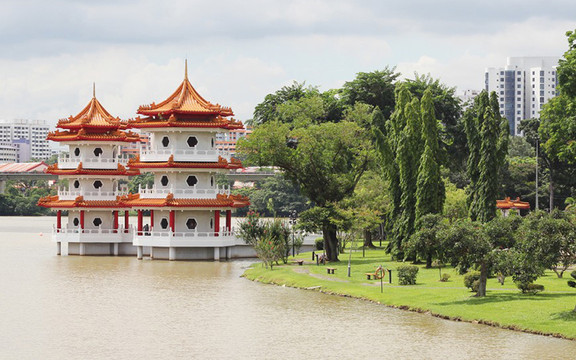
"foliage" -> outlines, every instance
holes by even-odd
[[[273,121],[276,121],[280,119],[278,108],[278,106],[289,101],[298,100],[308,96],[317,95],[319,91],[315,88],[310,86],[306,87],[304,83],[299,83],[295,81],[291,85],[282,87],[281,89],[272,94],[266,95],[264,101],[255,107],[253,119],[254,124],[260,124]]]
[[[323,238],[319,238],[315,240],[315,246],[316,250],[320,250],[320,251],[324,249],[324,240]]]
[[[446,282],[449,281],[450,277],[451,277],[451,275],[447,273],[443,273],[440,278],[441,283],[442,282]]]
[[[416,283],[417,275],[419,271],[419,268],[415,266],[411,265],[402,265],[397,267],[397,273],[400,286],[401,285],[415,285]]]
[[[6,189],[4,194],[0,194],[0,216],[19,216],[42,215],[47,215],[51,213],[51,209],[37,206],[38,200],[42,197],[56,194],[56,189],[49,187],[47,182],[39,180],[29,181],[18,181],[11,180],[6,182]]]
[[[145,188],[147,185],[149,188],[153,187],[154,183],[154,173],[150,172],[138,175],[132,177],[129,182],[128,185],[129,192],[135,194],[139,192],[139,187]]]
[[[464,286],[470,289],[474,292],[477,292],[478,290],[480,276],[480,272],[476,271],[471,271],[467,273],[466,273],[464,277]]]
[[[412,253],[421,258],[426,259],[426,267],[429,268],[432,266],[432,260],[437,259],[442,262],[444,259],[444,249],[437,234],[446,227],[440,214],[427,214],[419,219],[417,225],[417,230],[410,238],[406,244],[405,250],[408,254]]]
[[[535,294],[539,292],[544,291],[544,286],[540,284],[528,283],[519,282],[518,281],[517,286],[522,292],[523,293],[531,294]]]
[[[467,218],[468,214],[466,192],[465,190],[457,188],[453,183],[447,181],[446,186],[446,197],[443,210],[443,215],[449,220],[450,224],[459,219],[463,219]]]

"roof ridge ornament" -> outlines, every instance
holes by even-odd
[[[95,82],[93,82],[93,98],[96,98],[95,91]]]
[[[185,60],[185,75],[184,79],[187,80],[188,80],[188,70],[187,61],[187,57]]]

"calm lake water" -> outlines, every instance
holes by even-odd
[[[0,221],[0,359],[297,359],[320,358],[357,359],[576,359],[576,342],[503,330],[480,325],[447,321],[424,315],[393,309],[363,301],[326,295],[315,292],[258,284],[239,277],[251,262],[179,262],[139,260],[131,257],[60,257],[55,255],[55,245],[50,242],[50,231],[55,218],[3,217]]]

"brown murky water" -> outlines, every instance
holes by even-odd
[[[239,277],[250,262],[194,262],[142,261],[127,257],[60,257],[55,255],[55,245],[50,242],[49,234],[54,218],[0,218],[0,359],[297,359],[320,358],[357,359],[576,359],[576,342],[502,330],[485,326],[447,321],[424,315],[397,310],[362,301],[325,295],[319,293],[254,283]]]

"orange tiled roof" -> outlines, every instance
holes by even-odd
[[[57,164],[49,165],[45,172],[50,174],[61,175],[114,175],[133,176],[141,174],[138,169],[127,169],[119,163],[117,169],[84,169],[82,163],[75,169],[59,169]]]
[[[511,200],[510,197],[506,197],[505,200],[497,200],[496,203],[497,208],[502,209],[530,209],[530,204],[527,202],[520,201],[519,197],[514,200]]]
[[[42,207],[51,208],[120,208],[128,208],[124,203],[126,197],[119,197],[115,200],[84,200],[83,196],[79,196],[73,200],[59,200],[59,196],[56,195],[52,196],[47,196],[39,199],[37,205]]]
[[[190,119],[181,119],[172,114],[166,119],[155,117],[149,117],[143,118],[137,117],[128,121],[128,126],[132,128],[146,128],[169,127],[200,128],[219,128],[231,130],[243,129],[243,125],[242,122],[232,119],[227,119],[220,116],[213,118],[208,117],[203,120],[198,118]]]
[[[123,203],[131,207],[210,207],[214,208],[231,207],[238,208],[248,206],[250,205],[248,198],[240,195],[230,195],[218,194],[216,198],[208,199],[180,199],[174,198],[173,194],[169,194],[164,198],[147,198],[143,199],[139,198],[139,194],[130,194],[125,197]]]
[[[106,129],[117,129],[123,126],[125,127],[125,122],[123,122],[117,117],[113,117],[101,104],[94,96],[85,108],[75,116],[71,116],[67,119],[62,119],[58,122],[57,127],[76,130],[83,128]]]
[[[231,158],[230,162],[220,156],[218,162],[175,162],[172,154],[167,162],[141,162],[139,156],[130,159],[127,165],[130,169],[161,168],[214,168],[235,169],[242,168],[241,162],[235,158]]]
[[[47,139],[54,141],[111,141],[132,142],[136,142],[140,141],[139,135],[130,131],[111,130],[101,133],[89,133],[83,127],[79,130],[61,131],[57,130],[48,134]]]
[[[168,116],[174,113],[179,114],[215,115],[228,116],[232,116],[234,112],[228,107],[224,107],[218,104],[214,105],[203,98],[194,88],[189,81],[186,74],[185,78],[176,91],[165,100],[158,104],[153,103],[149,105],[144,105],[139,107],[137,113],[144,115],[151,115],[155,116],[162,115]]]

